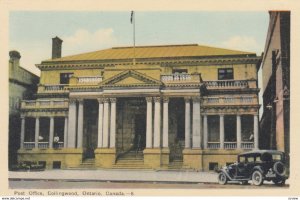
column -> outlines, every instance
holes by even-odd
[[[258,121],[258,115],[256,115],[258,114],[254,115],[254,149],[259,149],[259,136]]]
[[[236,125],[237,123],[237,129],[236,127],[237,134],[236,132],[237,136],[237,149],[241,149],[241,116],[239,115],[237,115],[237,121]]]
[[[38,148],[39,136],[39,125],[40,125],[39,121],[39,117],[36,117],[35,128],[35,148]]]
[[[49,148],[53,148],[53,144],[54,130],[54,117],[52,116],[50,117],[50,121],[49,136]]]
[[[116,132],[116,98],[110,98],[111,105],[110,124],[110,142],[109,147],[111,148],[115,148]]]
[[[185,148],[191,148],[191,142],[190,137],[191,131],[190,124],[191,126],[190,117],[190,98],[185,98]]]
[[[69,101],[69,105],[68,122],[68,130],[67,143],[67,147],[70,148],[75,148],[76,134],[76,100],[74,99],[70,99]]]
[[[78,100],[79,104],[78,111],[78,120],[77,133],[78,131],[77,140],[77,148],[82,148],[83,132],[83,99],[79,99],[81,100]]]
[[[160,141],[161,125],[161,112],[160,108],[161,106],[160,97],[154,97],[155,106],[154,121],[154,148],[159,148],[160,146]]]
[[[146,130],[146,148],[152,148],[152,115],[153,117],[152,110],[152,97],[146,97],[147,105],[147,122],[146,127],[147,125]]]
[[[98,100],[99,105],[98,120],[98,142],[97,144],[98,148],[102,148],[103,146],[103,100],[104,99],[100,98]]]
[[[208,139],[208,128],[207,124],[208,126],[207,121],[207,117],[206,113],[203,117],[203,121],[204,125],[203,124],[204,128],[203,126],[204,131],[203,129],[204,133],[203,138],[204,142],[203,140],[204,145],[204,149],[207,149]]]
[[[67,139],[68,135],[68,117],[65,117],[64,128],[64,141],[63,139],[64,143],[64,148],[67,148],[67,144],[68,138]]]
[[[224,134],[224,115],[220,115],[220,149],[224,149],[224,137],[225,139]]]
[[[168,132],[169,130],[168,121],[168,105],[169,99],[168,97],[164,97],[163,100],[163,148],[168,148],[168,134],[169,136]]]
[[[25,117],[23,116],[21,116],[21,128],[20,143],[20,149],[23,149],[24,147],[25,132]]]
[[[200,98],[198,97],[194,97],[193,100],[193,134],[193,148],[201,148],[201,134],[200,136],[201,130],[201,122],[200,105]]]
[[[104,102],[104,106],[103,121],[103,148],[108,148],[109,146],[109,99],[107,98],[105,98],[103,102]]]

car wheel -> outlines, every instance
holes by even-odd
[[[224,185],[227,183],[228,179],[225,173],[223,172],[221,172],[220,174],[219,172],[218,179],[219,184]]]
[[[279,161],[275,163],[273,167],[274,172],[278,175],[280,176],[284,176],[286,171],[286,169],[283,163]]]
[[[253,172],[252,177],[252,183],[257,186],[262,185],[263,183],[263,174],[259,171],[257,170]]]
[[[281,179],[275,178],[277,179],[273,179],[272,182],[276,185],[280,186],[285,185],[285,179]]]

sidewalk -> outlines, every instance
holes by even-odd
[[[51,170],[32,172],[23,172],[9,171],[9,179],[14,180],[55,180],[78,181],[107,181],[124,182],[128,181],[133,182],[164,182],[197,183],[217,183],[217,174],[213,172],[206,172],[184,171],[164,171],[124,170],[106,170],[102,169],[94,170],[88,170]]]

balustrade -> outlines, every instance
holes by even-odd
[[[161,81],[166,82],[191,82],[189,81],[196,82],[200,82],[200,75],[198,74],[171,74],[167,75],[161,75]]]
[[[78,77],[78,83],[98,83],[102,81],[102,77],[94,76],[86,76],[84,77]]]
[[[208,142],[207,145],[208,143],[207,148],[210,149],[219,149],[220,147],[220,142]]]
[[[47,142],[38,142],[38,148],[41,149],[45,149],[49,148],[49,143]]]
[[[66,85],[64,84],[60,84],[58,85],[45,85],[44,87],[45,91],[59,91],[64,90],[64,89]]]
[[[204,85],[205,84],[207,88],[211,89],[216,88],[243,88],[248,87],[248,81],[244,80],[223,80],[221,81],[204,81]]]
[[[241,144],[241,148],[244,149],[253,149],[254,147],[254,143],[252,142],[242,142]]]
[[[33,149],[35,146],[35,142],[24,142],[24,149]]]
[[[237,147],[237,143],[235,142],[224,142],[224,148],[227,149],[236,149]]]

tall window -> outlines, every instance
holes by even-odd
[[[233,68],[225,68],[221,69],[218,69],[218,80],[224,80],[233,79]]]
[[[73,74],[74,73],[61,73],[60,76],[60,84],[69,84],[69,81],[71,77]]]

